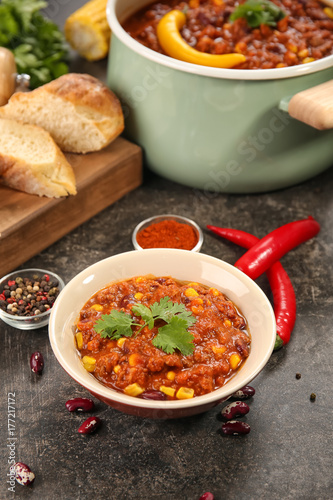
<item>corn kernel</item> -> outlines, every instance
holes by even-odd
[[[237,354],[232,354],[230,357],[229,361],[230,367],[231,365],[232,370],[235,370],[238,366],[241,360],[240,356]]]
[[[230,320],[226,319],[224,322],[224,324],[226,327],[230,327],[232,324]]]
[[[194,390],[186,387],[181,387],[177,392],[176,396],[178,400],[179,399],[188,399],[193,398],[194,394]]]
[[[298,56],[302,59],[303,59],[308,56],[309,52],[308,53],[308,49],[304,49],[298,52]]]
[[[214,5],[221,6],[225,5],[224,4],[224,1],[222,0],[213,0]]]
[[[175,378],[175,372],[173,371],[169,371],[168,373],[167,371],[167,376],[168,380],[173,381]]]
[[[121,348],[126,340],[126,338],[125,337],[121,337],[121,338],[117,340],[117,346]]]
[[[94,364],[96,363],[96,359],[90,356],[85,356],[82,358],[82,362],[85,364],[86,363],[90,364]]]
[[[199,295],[197,291],[193,288],[189,287],[191,288],[187,288],[185,292],[185,296],[188,297],[194,297]]]
[[[189,3],[189,7],[193,9],[198,8],[200,4],[200,0],[190,0]]]
[[[303,59],[302,63],[304,64],[309,63],[314,61],[315,59],[311,57],[307,57]]]
[[[194,299],[193,299],[191,303],[193,305],[201,305],[203,304],[203,300],[199,297]]]
[[[134,353],[129,356],[128,361],[130,366],[135,366],[141,363],[141,358],[139,354],[138,353]]]
[[[84,363],[83,365],[86,370],[87,371],[91,373],[93,372],[95,368],[95,364]]]
[[[99,304],[96,304],[92,305],[90,309],[92,309],[99,312],[103,311],[103,306]]]
[[[226,351],[226,347],[224,346],[219,346],[221,347],[216,346],[212,346],[212,351],[216,354],[221,354],[225,352]]]
[[[220,293],[217,289],[213,288],[210,288],[209,291],[210,294],[214,296],[216,296],[220,295]]]
[[[95,368],[96,363],[96,359],[92,357],[88,356],[84,356],[82,359],[83,365],[85,369],[89,372],[93,372]]]
[[[143,295],[143,293],[139,292],[134,295],[135,299],[140,300],[142,299]]]
[[[145,281],[144,277],[140,276],[138,277],[137,277],[135,281],[137,282],[135,283],[141,283]]]
[[[278,68],[281,68],[286,67],[288,66],[284,63],[279,63],[275,66]]]
[[[77,348],[80,350],[82,349],[83,345],[83,339],[82,332],[77,332],[75,336]]]
[[[132,396],[137,396],[143,393],[144,391],[145,390],[136,383],[132,383],[134,384],[129,385],[126,387],[124,389],[125,394]]]
[[[197,315],[201,314],[204,310],[204,309],[200,304],[199,306],[195,306],[191,307],[191,309],[193,313],[193,314]]]
[[[170,387],[164,386],[160,386],[159,390],[167,395],[171,397],[173,397],[175,393],[175,389]]]
[[[120,371],[121,367],[119,364],[117,365],[113,368],[113,370],[116,374]]]
[[[323,10],[326,15],[331,19],[333,19],[333,8],[331,7],[325,7]]]
[[[190,287],[198,286],[200,285],[196,282],[190,282],[192,283],[188,283],[187,286]]]

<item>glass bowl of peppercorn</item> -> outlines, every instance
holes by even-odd
[[[132,239],[133,246],[137,250],[142,250],[150,248],[169,248],[180,249],[199,252],[203,243],[203,232],[196,222],[188,218],[181,216],[169,214],[154,216],[144,220],[137,225],[133,232]]]
[[[0,281],[0,317],[4,322],[13,327],[24,330],[33,330],[44,326],[48,324],[50,313],[53,305],[60,292],[65,286],[63,280],[56,274],[47,270],[37,269],[22,269],[11,273],[3,277]]]

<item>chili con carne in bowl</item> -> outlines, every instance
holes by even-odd
[[[170,248],[181,249],[199,252],[203,243],[203,232],[196,222],[188,218],[180,216],[167,214],[147,218],[138,224],[133,231],[132,240],[133,245],[136,250],[143,250],[149,248]]]
[[[52,311],[49,326],[50,342],[56,358],[69,375],[96,397],[120,411],[149,418],[178,418],[204,412],[215,406],[252,380],[265,366],[273,350],[276,334],[276,327],[273,310],[266,296],[256,284],[238,269],[216,258],[199,253],[173,249],[148,249],[141,252],[134,251],[116,255],[92,265],[74,278],[62,291]]]

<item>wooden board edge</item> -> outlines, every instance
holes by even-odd
[[[135,152],[103,177],[95,180],[91,185],[87,185],[74,197],[68,197],[59,204],[53,204],[39,216],[38,220],[21,227],[14,231],[1,243],[0,254],[0,276],[7,274],[34,256],[54,243],[74,229],[117,201],[128,193],[141,185],[142,181],[142,158],[141,149],[137,148]],[[121,183],[125,179],[131,179],[130,183]],[[42,242],[40,238],[41,231],[44,236]]]

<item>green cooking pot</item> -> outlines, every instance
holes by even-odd
[[[261,70],[246,70],[211,68],[192,64],[176,60],[146,48],[132,38],[123,30],[121,23],[130,15],[150,2],[146,0],[109,0],[107,10],[108,19],[112,32],[108,69],[108,84],[121,100],[126,121],[126,136],[143,148],[147,166],[162,176],[182,184],[210,192],[248,193],[268,191],[286,187],[308,179],[333,165],[333,131],[316,129],[291,117],[287,112],[289,99],[301,91],[328,81],[333,78],[333,55],[311,63],[291,67]]]

